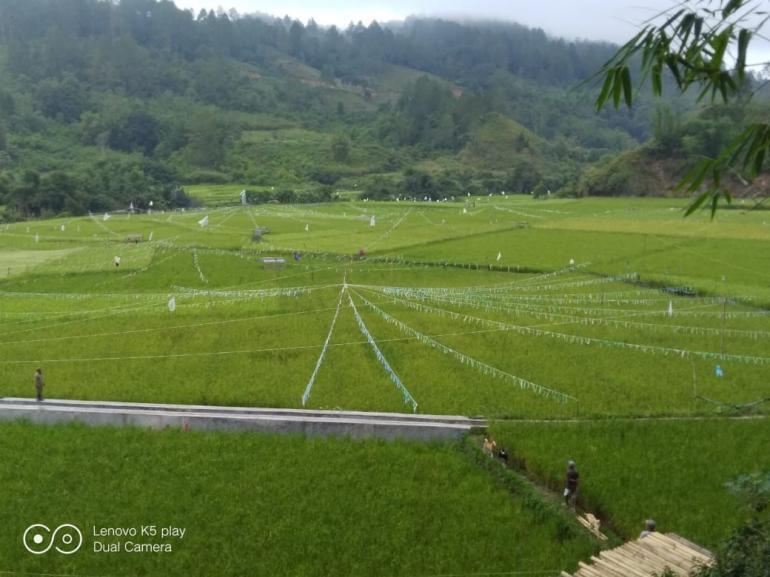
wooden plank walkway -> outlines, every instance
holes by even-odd
[[[656,532],[613,549],[601,552],[598,556],[591,557],[591,564],[580,563],[578,571],[571,575],[563,572],[561,577],[648,577],[661,575],[667,568],[679,577],[687,577],[698,568],[713,563],[713,555],[708,551],[673,533],[663,534]]]

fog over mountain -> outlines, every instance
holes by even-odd
[[[579,0],[378,0],[363,2],[352,0],[214,0],[178,0],[177,5],[197,12],[202,9],[233,8],[243,14],[258,12],[280,16],[287,15],[305,22],[312,18],[319,24],[326,25],[346,26],[351,22],[361,21],[366,24],[374,20],[384,22],[403,19],[409,16],[443,17],[453,19],[496,19],[540,28],[552,35],[572,39],[586,39],[621,43],[631,37],[645,21],[677,4],[672,0]],[[770,41],[757,37],[754,46],[753,56],[755,61],[770,61]]]

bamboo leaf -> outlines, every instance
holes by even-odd
[[[657,64],[653,67],[651,75],[652,83],[652,88],[653,92],[656,96],[660,96],[662,93],[662,70],[661,65]]]
[[[770,125],[762,124],[753,126],[754,134],[743,162],[743,168],[748,171],[751,178],[756,177],[762,170],[762,165],[764,164],[768,149],[770,149]]]
[[[633,98],[631,77],[629,68],[625,66],[622,70],[622,79],[623,91],[625,99],[626,106],[631,109],[632,106]]]
[[[747,147],[750,147],[751,142],[753,141],[754,135],[757,129],[757,125],[750,125],[734,138],[722,152],[719,157],[723,164],[732,164],[736,163],[738,158]]]
[[[761,171],[768,148],[770,148],[770,143],[766,143],[765,147],[759,150],[754,158],[754,160],[750,170],[751,177],[756,177]]]
[[[680,53],[688,44],[689,39],[692,32],[693,27],[696,16],[694,13],[689,13],[682,18],[679,29],[679,34],[681,41]]]
[[[738,10],[745,4],[747,0],[729,0],[725,6],[722,11],[722,19],[725,19]]]
[[[697,45],[700,40],[702,31],[703,23],[703,18],[699,17],[695,19],[694,31],[694,35],[693,44]]]
[[[708,158],[704,158],[699,161],[685,174],[675,187],[675,190],[686,190],[689,192],[694,192],[699,189],[708,173],[712,168],[714,161]]]
[[[705,96],[709,91],[712,87],[710,83],[705,83],[704,87],[703,88],[699,94],[696,100],[699,102],[702,101]]]
[[[685,212],[685,217],[690,215],[703,205],[703,203],[707,200],[709,196],[709,192],[704,192],[696,197],[690,204],[687,208]]]
[[[613,76],[613,72],[607,72],[602,89],[599,96],[596,101],[596,107],[597,111],[601,109],[606,103],[609,97],[612,88]]]
[[[678,63],[678,59],[673,55],[666,55],[665,62],[668,68],[674,77],[678,87],[681,89],[684,88],[683,79]]]
[[[726,79],[723,75],[718,83],[718,87],[724,103],[729,101],[728,92],[728,87],[729,89],[731,78],[730,80],[728,76]]]
[[[736,60],[736,73],[739,79],[743,81],[745,77],[746,57],[748,47],[752,37],[752,32],[746,29],[742,29],[739,34],[738,39],[738,52]]]
[[[759,124],[751,126],[751,132],[746,140],[747,144],[750,141],[743,165],[744,169],[748,169],[753,178],[761,171],[767,149],[770,148],[770,125],[765,125]]]
[[[714,53],[711,59],[711,67],[715,70],[721,69],[723,62],[724,56],[733,33],[733,26],[731,25],[715,36],[710,43],[714,49]]]
[[[686,11],[685,9],[681,9],[672,16],[665,22],[660,26],[661,29],[665,29],[667,28],[677,20],[678,20],[681,15]]]
[[[622,79],[622,68],[619,67],[615,69],[613,81],[613,102],[615,109],[619,108],[623,84]]]

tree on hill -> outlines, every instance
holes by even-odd
[[[615,53],[598,74],[604,77],[604,83],[595,104],[599,110],[611,101],[617,109],[623,101],[630,109],[635,98],[632,72],[641,57],[640,75],[636,82],[640,85],[650,80],[654,95],[662,95],[666,72],[672,77],[678,90],[684,93],[694,87],[700,89],[699,100],[706,98],[728,102],[750,100],[753,94],[751,69],[769,66],[769,62],[751,62],[747,60],[752,40],[761,36],[770,19],[764,10],[762,0],[683,0],[644,24],[641,30]],[[721,197],[730,202],[730,192],[721,184],[728,171],[737,170],[750,179],[756,177],[770,160],[770,124],[765,120],[751,123],[714,157],[704,157],[678,184],[679,188],[698,195],[686,211],[688,215],[710,200],[712,217]],[[705,192],[700,192],[707,178],[711,183]]]
[[[331,156],[334,161],[340,163],[344,163],[349,160],[350,144],[348,138],[343,135],[337,134],[332,138],[331,145]]]

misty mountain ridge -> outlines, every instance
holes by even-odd
[[[437,198],[466,193],[551,191],[577,195],[586,168],[639,146],[650,138],[658,102],[642,97],[631,111],[593,111],[594,88],[581,86],[616,50],[606,42],[566,41],[518,24],[410,18],[397,25],[355,24],[343,30],[290,20],[201,11],[197,16],[164,0],[123,0],[115,4],[96,0],[0,0],[0,205],[5,205],[6,218],[105,210],[155,200],[172,206],[188,202],[182,188],[189,183],[237,183],[262,193],[300,201],[331,200],[339,191],[356,190],[377,199],[406,195]],[[690,100],[670,97],[664,103],[678,120],[695,108]],[[688,154],[697,149],[690,138]]]

